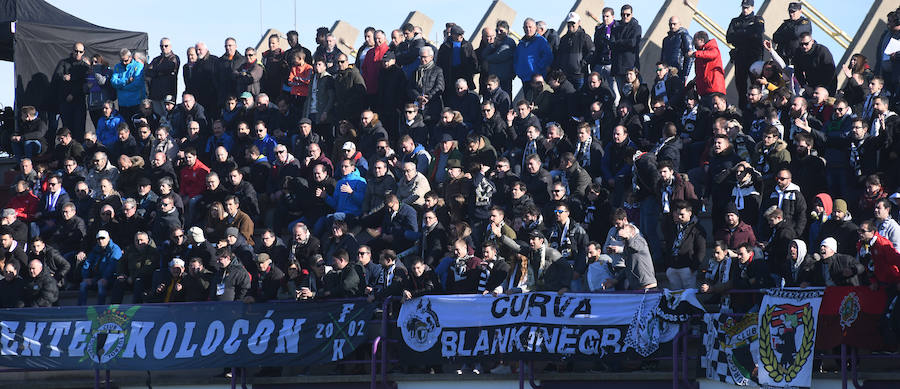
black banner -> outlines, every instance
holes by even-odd
[[[0,365],[19,368],[75,370],[79,369],[152,370],[321,364],[342,359],[366,340],[367,320],[371,319],[375,306],[362,301],[337,301],[333,302],[282,302],[251,304],[233,302],[99,306],[0,310]]]

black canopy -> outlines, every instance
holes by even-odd
[[[54,70],[58,62],[71,54],[72,46],[77,40],[85,43],[86,59],[97,52],[112,63],[118,61],[118,53],[123,48],[146,52],[148,47],[148,37],[146,33],[112,29],[96,25],[71,15],[41,0],[0,0],[0,60],[13,61],[16,75],[16,106],[32,105],[53,110],[50,84]],[[11,27],[11,23],[15,23],[15,33]]]

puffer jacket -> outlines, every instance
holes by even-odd
[[[87,255],[82,265],[82,277],[85,278],[103,279],[112,280],[116,270],[118,262],[121,258],[123,253],[119,246],[110,240],[107,247],[103,248],[97,245]]]
[[[355,170],[337,181],[335,190],[333,195],[327,197],[326,202],[338,212],[343,212],[355,216],[359,216],[362,211],[363,200],[366,192],[366,180],[361,177],[358,170]],[[340,190],[345,183],[352,188],[352,193],[346,193]]]
[[[691,34],[683,27],[680,27],[678,31],[674,32],[669,31],[666,37],[663,38],[660,60],[670,66],[678,68],[678,75],[682,77],[686,77],[694,63],[694,58],[686,54],[694,50]]]
[[[544,74],[553,61],[553,53],[546,39],[538,34],[536,34],[531,38],[523,37],[519,42],[515,52],[514,67],[516,75],[521,79],[530,82],[532,76],[537,73]]]
[[[136,60],[132,60],[128,65],[124,65],[120,62],[115,65],[111,79],[111,83],[117,92],[118,102],[120,107],[128,107],[137,106],[142,100],[146,98],[146,92],[144,74],[144,65]]]

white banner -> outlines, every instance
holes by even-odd
[[[609,354],[617,354],[632,349],[644,356],[652,354],[662,342],[670,341],[677,331],[680,313],[696,307],[692,293],[685,295],[681,292],[630,294],[564,294],[535,292],[494,297],[489,295],[455,295],[425,296],[408,301],[402,305],[398,321],[405,343],[412,352],[411,358],[425,359],[491,356],[525,358],[546,358],[549,354],[560,355],[602,357]]]
[[[817,318],[825,288],[813,290],[777,289],[769,290],[762,301],[759,313],[759,358],[758,363],[759,371],[758,378],[762,386],[781,387],[809,387],[811,383],[815,344]]]

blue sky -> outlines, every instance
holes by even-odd
[[[301,45],[312,47],[315,27],[324,26],[331,27],[335,20],[341,19],[361,30],[370,25],[388,31],[398,27],[412,9],[423,12],[435,21],[435,31],[446,22],[452,21],[462,26],[469,35],[490,5],[492,0],[390,0],[382,2],[350,0],[337,1],[279,0],[235,1],[231,0],[213,1],[175,1],[167,0],[112,2],[108,0],[49,0],[51,4],[78,17],[106,27],[147,32],[149,36],[150,58],[159,54],[158,42],[161,37],[169,37],[177,54],[185,61],[184,49],[198,41],[205,41],[213,54],[222,54],[224,38],[231,36],[237,39],[239,49],[257,44],[263,32],[268,28],[276,28],[284,32],[296,28],[300,33]],[[558,26],[575,1],[506,0],[506,4],[517,11],[516,19],[510,23],[514,30],[521,33],[521,23],[525,16],[547,21],[550,26]],[[861,1],[857,7],[844,7],[848,3],[835,1],[816,1],[816,6],[852,37],[870,6],[871,1]],[[730,19],[740,13],[740,0],[718,1],[698,0],[700,7],[723,28],[727,28]],[[646,27],[654,18],[661,4],[660,0],[633,0],[629,1],[607,1],[605,5],[617,9],[627,2],[634,7],[636,18]],[[13,101],[13,63],[1,62],[0,70],[0,105],[11,105]],[[814,37],[831,49],[836,61],[840,60],[844,50],[815,28]],[[701,29],[695,22],[688,28],[692,32]],[[433,31],[429,39],[436,40]],[[355,47],[362,43],[361,35]]]

